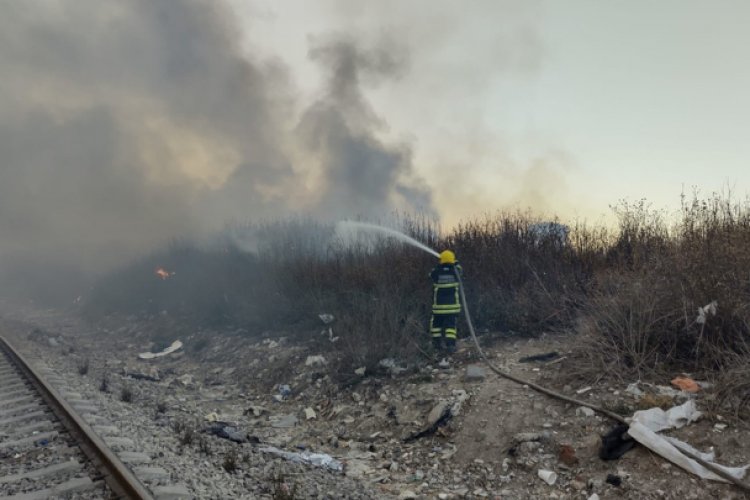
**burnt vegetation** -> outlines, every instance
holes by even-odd
[[[400,217],[398,225],[403,232],[435,249],[452,248],[463,263],[467,296],[477,331],[527,336],[550,332],[578,332],[576,367],[581,375],[606,374],[628,380],[685,371],[720,382],[719,399],[739,410],[748,407],[750,370],[750,203],[716,195],[707,199],[685,199],[677,216],[650,209],[646,202],[622,203],[613,208],[618,222],[615,228],[574,223],[564,235],[554,230],[556,222],[545,232],[541,219],[529,213],[504,213],[462,223],[445,235],[428,217]],[[154,335],[166,341],[184,328],[205,327],[258,336],[264,332],[298,332],[323,339],[318,313],[331,313],[336,319],[332,326],[337,342],[324,342],[332,352],[332,369],[351,373],[351,368],[363,366],[375,370],[380,359],[417,357],[428,340],[425,331],[430,312],[430,287],[427,275],[434,264],[433,256],[395,240],[380,238],[343,245],[332,226],[301,218],[279,222],[228,228],[211,248],[178,241],[163,251],[139,260],[100,281],[85,306],[87,314],[95,318],[110,314],[135,315],[152,323]],[[153,271],[161,267],[172,273],[163,280]],[[237,234],[252,235],[238,243]]]

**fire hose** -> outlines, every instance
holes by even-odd
[[[471,318],[464,290],[464,286],[459,272],[454,269],[454,273],[458,281],[460,296],[466,321],[476,349],[480,357],[493,372],[502,377],[533,389],[538,392],[563,401],[582,406],[587,407],[620,423],[629,426],[630,424],[624,417],[602,407],[588,402],[581,401],[517,377],[498,368],[491,362],[480,346]],[[672,443],[678,450],[710,471],[746,491],[750,492],[750,485],[712,464],[704,460],[699,456],[684,448]]]

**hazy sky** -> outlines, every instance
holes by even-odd
[[[292,69],[301,92],[315,93],[319,75],[307,56],[310,40],[322,33],[343,32],[367,41],[390,40],[409,60],[400,77],[366,89],[366,94],[388,126],[388,136],[412,144],[416,168],[433,190],[436,207],[446,221],[509,206],[530,206],[536,210],[595,219],[618,200],[646,198],[658,207],[677,207],[681,191],[691,192],[694,186],[706,194],[729,186],[741,197],[750,189],[750,96],[750,3],[744,1],[636,0],[603,2],[598,0],[453,2],[449,1],[233,1],[245,32],[245,46],[281,57]]]
[[[538,213],[599,222],[620,199],[647,199],[656,207],[676,208],[680,193],[696,187],[706,194],[729,187],[741,198],[750,191],[747,169],[750,153],[750,3],[743,1],[474,0],[470,2],[423,0],[0,0],[0,274],[26,283],[29,271],[48,276],[47,266],[65,270],[66,276],[100,272],[161,246],[172,238],[208,232],[230,221],[283,218],[300,212],[332,221],[359,215],[375,219],[396,210],[439,215],[445,229],[458,221],[505,209],[529,208]]]

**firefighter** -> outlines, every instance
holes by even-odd
[[[455,272],[462,273],[462,269],[453,252],[449,250],[443,250],[439,256],[439,263],[430,274],[433,284],[433,297],[432,314],[430,322],[430,331],[435,349],[440,352],[445,350],[449,353],[454,353],[456,349],[457,321],[461,310],[459,296],[459,283]]]

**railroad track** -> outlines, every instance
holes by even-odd
[[[4,338],[0,335],[0,500],[41,500],[51,498],[102,498],[153,499],[151,493],[118,458],[68,401],[23,358]],[[85,401],[79,409],[86,410]]]

